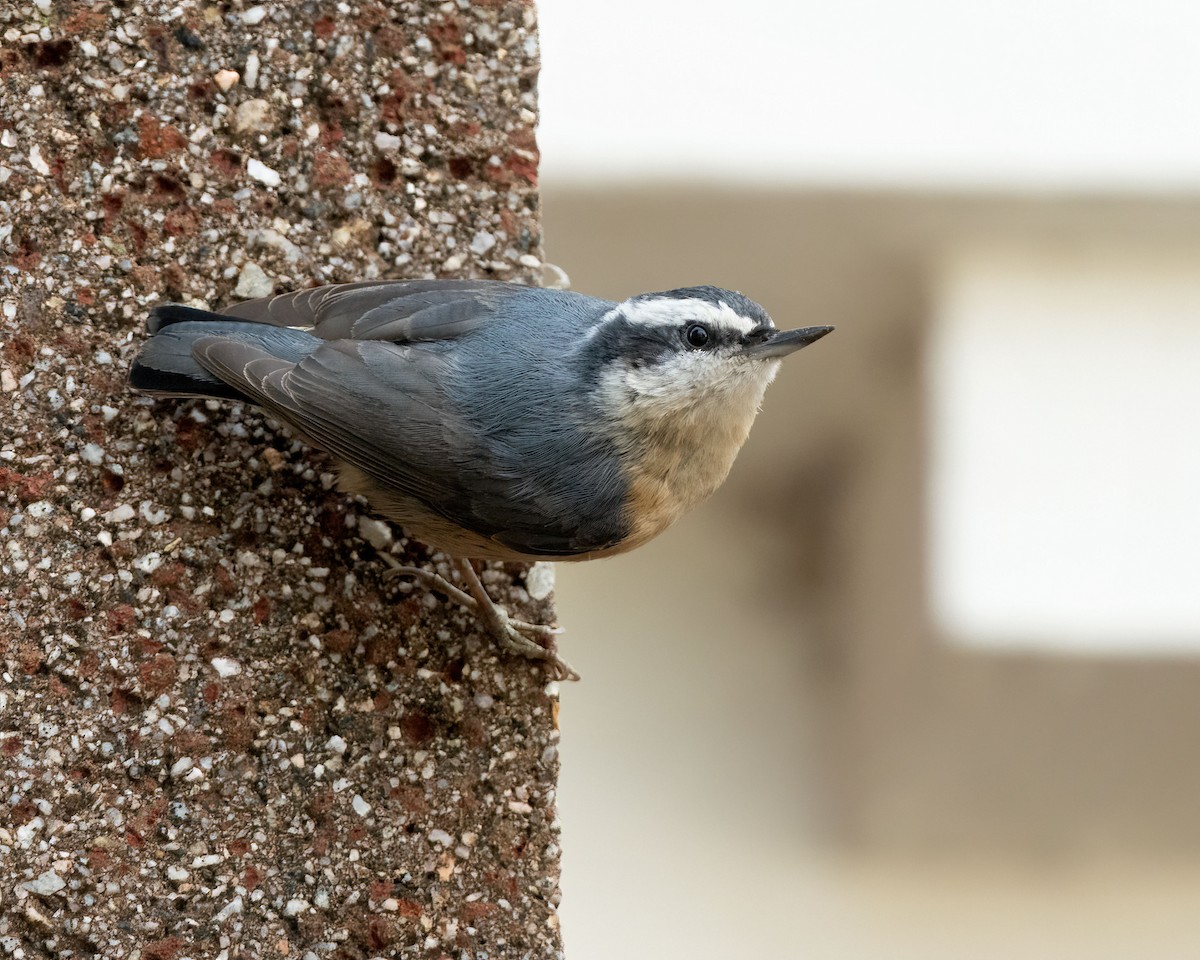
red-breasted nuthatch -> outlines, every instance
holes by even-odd
[[[338,460],[342,489],[365,496],[374,509],[418,539],[453,556],[470,596],[425,569],[400,568],[475,609],[506,648],[549,662],[559,677],[575,675],[548,647],[552,628],[513,620],[489,598],[468,560],[586,560],[631,550],[660,533],[723,483],[782,358],[827,334],[827,325],[779,332],[761,306],[735,292],[706,285],[645,294],[618,303],[574,293],[490,281],[365,281],[327,286],[236,304],[217,314],[171,303],[155,308],[148,324],[150,334],[129,374],[132,388],[155,396],[225,398],[259,406]]]

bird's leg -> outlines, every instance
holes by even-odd
[[[385,581],[402,576],[409,576],[419,581],[428,589],[447,594],[451,599],[475,613],[479,613],[477,600],[470,595],[434,571],[419,567],[402,565],[387,553],[379,554],[389,569],[382,574]],[[562,634],[562,628],[529,622],[509,617],[509,625],[521,633],[531,637],[549,640]]]
[[[430,589],[441,592],[479,616],[502,647],[525,657],[546,662],[548,670],[556,679],[579,679],[578,673],[552,651],[536,641],[533,637],[541,637],[548,640],[559,633],[558,629],[511,618],[505,609],[491,600],[469,560],[457,559],[452,560],[469,592],[465,592],[437,573],[422,568],[401,565],[388,554],[380,554],[390,568],[384,575],[385,579],[401,576],[412,576]]]
[[[429,590],[444,593],[459,604],[475,612],[477,608],[475,599],[436,572],[419,567],[402,565],[389,554],[378,554],[388,567],[382,576],[385,581],[404,576],[411,577],[423,584]]]

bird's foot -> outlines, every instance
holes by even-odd
[[[403,565],[386,553],[380,553],[388,569],[382,574],[385,581],[400,577],[412,577],[428,589],[443,593],[478,616],[488,627],[493,636],[505,650],[545,663],[547,673],[555,680],[579,680],[579,674],[553,651],[543,645],[562,633],[562,629],[512,618],[505,609],[490,599],[469,562],[465,560],[454,560],[455,564],[471,592],[466,592],[437,573],[423,568]]]
[[[552,650],[540,644],[525,632],[531,627],[539,627],[547,629],[538,625],[512,619],[502,607],[493,603],[491,607],[491,613],[496,614],[494,618],[486,614],[482,616],[495,638],[504,649],[530,659],[543,661],[546,672],[553,680],[580,680],[578,672]]]

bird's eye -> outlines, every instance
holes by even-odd
[[[697,323],[691,323],[684,329],[684,338],[688,345],[696,349],[704,348],[710,341],[710,335],[708,329],[703,324]]]

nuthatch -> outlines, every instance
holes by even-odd
[[[435,281],[370,281],[320,287],[236,304],[218,314],[170,303],[152,311],[148,339],[130,371],[132,388],[155,396],[225,398],[259,406],[338,461],[342,489],[365,496],[374,509],[416,538],[453,556],[470,596],[428,571],[404,567],[397,571],[418,577],[475,610],[506,648],[549,662],[560,677],[575,675],[547,646],[552,628],[513,620],[489,598],[468,560],[585,560],[621,553],[645,543],[715,491],[726,477],[783,357],[828,334],[826,325],[779,332],[762,307],[736,292],[705,285],[645,294],[618,303],[579,294],[491,281]]]

